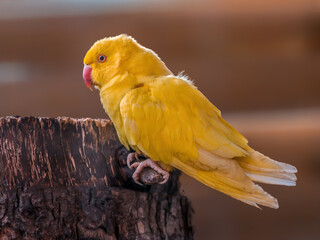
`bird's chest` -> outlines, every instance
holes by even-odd
[[[100,94],[100,96],[101,102],[105,111],[108,115],[113,123],[120,141],[128,150],[130,147],[127,140],[124,129],[123,125],[123,121],[121,115],[120,108],[121,96],[113,96],[110,94]]]

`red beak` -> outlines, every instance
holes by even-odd
[[[92,68],[90,66],[86,65],[84,65],[83,72],[83,78],[86,86],[92,91],[92,80],[91,76]]]

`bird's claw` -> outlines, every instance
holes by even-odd
[[[164,180],[158,184],[164,184],[169,180],[170,174],[169,173],[165,171],[165,174],[162,175]]]
[[[136,168],[138,163],[135,163],[131,164],[131,162],[133,162],[135,160],[139,161],[139,156],[137,152],[133,152],[135,153],[129,153],[127,157],[127,165],[130,170],[133,170],[131,169]]]
[[[138,167],[140,163],[138,162],[134,162],[136,163],[131,164],[130,169],[137,168]]]
[[[168,180],[170,176],[170,174],[166,171],[161,168],[156,162],[149,158],[141,162],[137,162],[131,165],[131,166],[136,168],[135,172],[133,173],[132,177],[135,183],[139,185],[144,185],[139,181],[140,177],[140,174],[145,167],[149,167],[151,168],[158,173],[161,174],[164,180],[158,184],[165,184]]]

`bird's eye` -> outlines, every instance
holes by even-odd
[[[98,56],[97,61],[100,63],[102,63],[106,61],[106,56],[101,54],[101,55]]]

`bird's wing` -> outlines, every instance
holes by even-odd
[[[177,101],[176,97],[171,95],[171,93],[165,92],[168,88],[167,83],[159,82],[161,83],[148,84],[131,90],[122,100],[120,104],[120,109],[123,125],[123,130],[130,146],[134,149],[138,149],[153,159],[168,162],[172,157],[167,154],[171,154],[191,156],[193,158],[197,158],[197,150],[193,138],[192,128],[188,122],[188,115],[185,109],[181,108],[181,104]]]
[[[198,159],[198,147],[223,157],[231,158],[246,155],[247,140],[226,122],[222,118],[218,109],[213,105],[190,83],[176,77],[162,77],[145,85],[141,84],[140,87],[131,90],[121,101],[120,108],[123,124],[123,129],[130,145],[139,149],[144,153],[154,159],[169,163],[170,159],[177,157],[183,161],[193,162],[193,160]]]
[[[190,92],[189,95],[192,96],[192,109],[193,113],[192,126],[194,135],[197,145],[202,148],[219,156],[228,158],[241,157],[248,155],[249,148],[247,139],[243,136],[234,128],[223,119],[220,112],[201,92],[194,88],[189,88]]]

